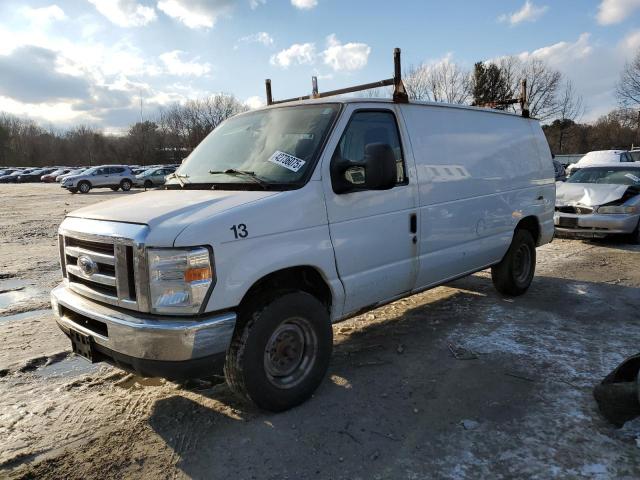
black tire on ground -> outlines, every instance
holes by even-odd
[[[513,239],[508,251],[500,262],[492,267],[491,271],[493,283],[495,287],[500,293],[512,296],[517,296],[526,292],[530,285],[535,272],[536,258],[536,254],[535,243],[533,237],[529,231],[523,229],[519,229],[515,231]]]
[[[320,301],[310,294],[302,291],[286,292],[281,291],[258,299],[239,313],[238,324],[226,357],[224,370],[227,383],[235,394],[265,410],[277,412],[286,410],[302,403],[312,395],[323,379],[329,366],[333,343],[332,327],[327,309]]]
[[[631,235],[631,239],[630,239],[632,243],[637,245],[640,244],[640,220],[638,224],[638,225],[634,231]]]
[[[91,184],[87,181],[83,181],[79,183],[77,188],[79,192],[84,194],[88,193],[91,189]]]
[[[144,187],[145,189],[149,189],[153,187],[153,183],[149,180],[146,180],[144,183]]]
[[[132,186],[132,182],[130,180],[126,179],[125,179],[120,182],[120,187],[125,192],[130,190]]]
[[[118,191],[120,187],[118,186],[113,186],[115,187],[110,187],[111,190],[115,192],[116,191]]]

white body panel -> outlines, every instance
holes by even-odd
[[[206,313],[236,308],[253,285],[264,276],[287,267],[310,266],[318,271],[332,292],[331,318],[334,322],[357,311],[497,263],[506,252],[519,219],[533,215],[540,226],[539,244],[550,242],[553,235],[553,212],[555,200],[554,172],[548,146],[538,122],[506,114],[461,107],[366,101],[344,101],[343,110],[308,183],[300,189],[281,192],[263,191],[170,190],[147,192],[83,208],[70,214],[74,217],[149,225],[146,247],[212,246],[216,282],[205,309]],[[396,113],[409,183],[384,191],[362,191],[339,195],[333,192],[329,172],[332,154],[352,113],[363,108],[387,109]],[[235,238],[232,227],[244,223],[248,234],[245,238]],[[410,214],[417,214],[416,243],[409,229]]]

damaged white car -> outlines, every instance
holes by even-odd
[[[582,168],[566,181],[557,183],[556,204],[554,219],[556,233],[560,236],[569,236],[587,238],[600,238],[613,234],[631,234],[633,243],[640,243],[640,165],[621,165],[619,166],[603,166]]]

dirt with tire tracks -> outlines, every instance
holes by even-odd
[[[72,196],[55,185],[0,185],[0,395],[0,478],[292,478],[512,478],[517,477],[640,478],[640,421],[633,421],[617,431],[599,417],[590,389],[622,359],[640,350],[640,248],[617,241],[593,242],[558,240],[539,249],[536,277],[527,295],[511,299],[495,293],[487,271],[400,301],[334,326],[334,355],[327,378],[309,402],[282,414],[267,414],[239,403],[220,378],[177,384],[158,379],[142,379],[101,364],[91,365],[71,355],[67,338],[57,330],[48,307],[48,292],[59,280],[55,232],[66,211],[125,193],[103,190]]]

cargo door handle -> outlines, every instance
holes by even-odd
[[[410,214],[410,233],[412,234],[416,234],[417,232],[417,216],[415,213],[411,213],[413,214]]]

